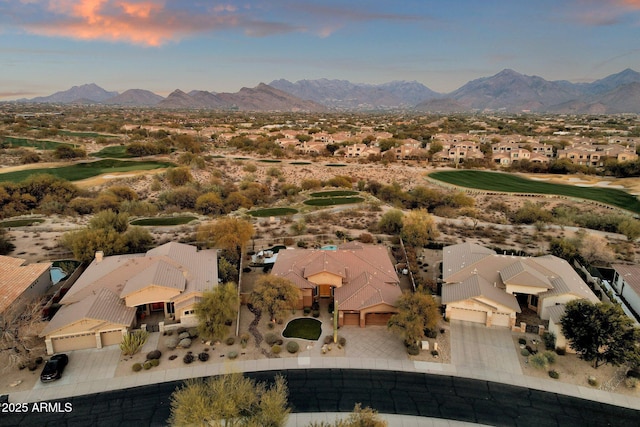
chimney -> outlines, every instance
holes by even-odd
[[[96,263],[98,263],[102,262],[104,256],[104,252],[102,251],[96,251],[95,254],[95,259]]]

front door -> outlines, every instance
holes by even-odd
[[[164,304],[163,302],[160,302],[156,303],[151,303],[150,306],[150,311],[154,312],[158,312],[159,311],[164,312]]]

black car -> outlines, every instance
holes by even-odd
[[[68,356],[65,354],[59,354],[51,357],[49,361],[45,365],[41,374],[40,378],[42,382],[50,382],[56,380],[60,378],[65,368],[68,363]]]

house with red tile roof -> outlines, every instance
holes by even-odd
[[[351,242],[333,249],[289,249],[280,251],[271,273],[291,280],[301,293],[297,308],[309,307],[316,301],[322,298],[333,301],[337,305],[339,326],[356,325],[362,327],[369,325],[385,325],[391,315],[397,312],[395,305],[402,292],[399,286],[399,279],[386,248],[378,245],[367,245]]]

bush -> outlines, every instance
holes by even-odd
[[[143,367],[141,363],[134,363],[132,366],[132,370],[135,372],[137,372],[141,371]]]
[[[191,338],[189,332],[185,331],[179,334],[178,335],[178,339],[180,340],[184,339]]]
[[[189,364],[193,362],[194,361],[194,357],[193,354],[189,353],[183,357],[183,361],[185,364]]]
[[[320,311],[318,310],[313,310],[312,315],[314,318],[318,318],[320,315]]]
[[[178,347],[182,348],[186,348],[185,349],[190,347],[192,343],[192,340],[189,338],[184,338],[183,340],[182,338],[178,344]]]
[[[437,357],[439,354],[440,353],[436,350],[432,350],[431,353],[432,356]]]
[[[541,354],[547,359],[547,360],[549,364],[554,364],[556,361],[556,355],[554,352],[550,351],[546,351]]]
[[[146,359],[149,360],[160,359],[162,354],[161,351],[156,349],[152,351],[147,354]]]
[[[123,355],[132,355],[138,352],[142,347],[148,338],[149,332],[141,330],[136,330],[136,331],[127,333],[124,337],[120,345]]]
[[[425,330],[424,332],[427,337],[433,339],[437,338],[437,331],[435,330],[427,329],[429,330]]]
[[[589,376],[588,379],[588,384],[591,386],[596,387],[598,386],[598,382],[595,376]]]
[[[269,330],[270,329],[274,329],[275,326],[274,323],[270,322],[267,325]]]
[[[281,346],[277,344],[276,344],[271,347],[271,352],[274,354],[279,354],[281,351]]]
[[[230,351],[227,355],[228,358],[230,359],[234,359],[238,357],[238,352],[236,351]]]
[[[522,348],[524,349],[521,349],[521,355],[527,357],[531,354],[530,353],[526,348]]]
[[[410,355],[418,355],[420,352],[420,350],[417,344],[412,344],[407,347],[407,353]]]
[[[562,347],[558,347],[560,348],[556,348],[555,353],[560,356],[564,356],[566,353],[566,348]]]
[[[560,375],[557,371],[553,370],[550,370],[548,374],[549,374],[550,377],[554,379],[558,379],[560,376]]]
[[[542,337],[544,343],[547,350],[551,350],[555,349],[556,339],[555,334],[549,332],[545,332]]]
[[[518,343],[521,345],[525,345],[526,343],[526,338],[522,337],[521,336],[518,340]]]
[[[233,337],[228,337],[225,342],[226,344],[226,345],[230,346],[234,344],[235,342],[235,338]]]
[[[289,341],[286,346],[287,351],[292,354],[294,354],[298,352],[299,350],[299,345],[297,342],[293,341]]]
[[[275,345],[279,338],[276,333],[267,333],[265,336],[265,342],[270,346]]]
[[[205,352],[202,352],[198,354],[198,359],[202,362],[204,362],[208,361],[210,356],[209,353]]]
[[[637,387],[638,379],[633,377],[628,377],[625,379],[625,383],[626,387],[631,389]]]
[[[333,343],[333,336],[331,335],[326,335],[324,339],[324,344],[328,345],[329,344]]]
[[[169,356],[169,358],[167,359],[171,360],[175,360],[178,356],[174,354],[174,355]]]
[[[189,337],[193,339],[198,337],[198,332],[197,328],[190,328],[187,332],[189,333]]]
[[[311,307],[307,307],[309,306],[305,307],[304,306],[303,312],[305,316],[310,314],[311,312]]]
[[[548,367],[549,363],[548,359],[542,354],[538,354],[532,355],[529,359],[529,364],[535,368],[538,369],[543,369]],[[523,349],[524,352],[527,349]]]
[[[344,336],[339,336],[338,339],[339,346],[340,345],[344,347],[346,344],[346,338],[342,337]]]
[[[155,367],[159,365],[160,361],[159,359],[152,359],[149,361],[153,367]]]
[[[145,370],[149,370],[152,366],[151,362],[148,360],[144,362],[143,367]]]

